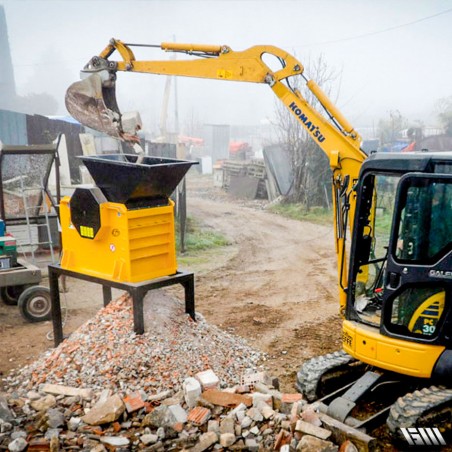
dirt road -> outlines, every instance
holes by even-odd
[[[232,243],[225,260],[220,254],[216,269],[199,272],[196,281],[197,310],[203,313],[209,322],[248,339],[249,343],[269,354],[268,365],[285,386],[293,386],[297,369],[307,357],[340,349],[340,318],[338,314],[336,275],[336,259],[334,251],[333,228],[288,219],[263,210],[260,203],[235,200],[219,191],[205,191],[202,179],[189,179],[188,188],[190,194],[188,210],[193,217],[201,219],[204,224],[226,235]]]
[[[268,353],[268,365],[273,375],[279,377],[283,387],[292,389],[298,367],[308,357],[340,348],[340,320],[338,314],[335,259],[332,228],[286,219],[262,209],[262,203],[235,200],[220,190],[213,188],[211,178],[191,176],[187,182],[189,215],[196,218],[204,225],[222,233],[229,238],[231,245],[213,254],[208,265],[191,268],[196,274],[196,309],[204,315],[208,321],[248,340],[251,345]],[[22,319],[17,308],[0,303],[0,378],[12,369],[27,364],[54,344],[46,336],[52,329],[51,323],[31,324]],[[65,296],[68,301],[68,316],[65,332],[72,331],[89,318],[102,306],[102,292],[99,286],[75,280],[68,280],[69,291]]]

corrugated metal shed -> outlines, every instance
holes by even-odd
[[[0,110],[0,139],[4,144],[13,145],[28,145],[26,114],[18,113],[6,110]]]
[[[279,195],[287,196],[291,192],[293,181],[293,171],[289,155],[287,153],[280,145],[273,145],[264,147],[263,152],[266,170],[273,178]]]
[[[204,124],[204,139],[205,145],[207,152],[212,158],[212,162],[214,163],[219,160],[229,159],[230,125]]]

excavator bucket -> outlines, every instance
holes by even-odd
[[[68,89],[65,98],[66,108],[73,117],[83,125],[117,138],[122,138],[123,135],[121,121],[121,116],[116,101],[114,84],[110,87],[103,86],[101,74],[94,73],[81,81],[74,82]]]

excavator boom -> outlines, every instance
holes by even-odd
[[[66,95],[67,110],[83,124],[117,138],[129,141],[137,141],[136,131],[124,128],[124,116],[118,108],[115,95],[116,75],[118,71],[181,76],[265,84],[269,87],[328,157],[333,174],[333,202],[335,210],[340,213],[336,215],[336,251],[338,255],[338,273],[341,308],[345,307],[347,279],[345,251],[345,225],[353,229],[355,201],[354,197],[346,198],[343,194],[350,194],[358,178],[361,165],[367,156],[360,148],[361,137],[314,81],[305,79],[303,65],[295,58],[283,50],[273,46],[260,45],[241,51],[234,51],[227,46],[169,43],[157,45],[127,44],[113,38],[105,49],[89,61],[81,72],[85,79],[70,86]],[[176,52],[188,55],[189,59],[180,59],[139,61],[131,50],[134,46],[158,48],[167,52]],[[292,88],[290,81],[295,76],[302,76],[306,82],[306,86],[314,95],[325,110],[326,115],[321,114],[306,100],[298,89]],[[281,67],[275,70],[265,63],[270,57],[279,62]],[[109,59],[117,51],[121,58],[117,61]]]
[[[303,74],[304,68],[299,61],[285,51],[273,46],[255,46],[243,51],[234,51],[228,46],[164,43],[158,46],[152,44],[148,47],[158,47],[163,51],[183,53],[195,57],[188,60],[138,61],[130,48],[139,44],[125,44],[121,41],[112,39],[109,45],[97,56],[93,57],[81,72],[87,79],[71,84],[66,95],[66,104],[69,112],[83,124],[99,125],[95,129],[117,137],[124,131],[121,122],[121,115],[115,97],[116,71],[120,71],[182,76],[199,78],[267,84],[286,105],[291,112],[330,158],[331,163],[336,166],[337,152],[341,151],[346,153],[348,158],[352,157],[360,163],[367,157],[360,149],[361,137],[321,90],[312,80],[307,81],[307,85],[325,109],[333,123],[333,125],[308,104],[299,91],[282,82]],[[282,68],[274,72],[263,60],[264,55],[272,56],[280,61]],[[113,61],[108,59],[116,50],[123,60]],[[99,76],[90,77],[95,74]]]

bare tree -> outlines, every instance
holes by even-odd
[[[380,143],[383,145],[389,145],[398,139],[402,130],[408,128],[408,123],[407,119],[403,117],[401,113],[397,110],[391,110],[389,113],[389,118],[379,120],[378,125],[378,132]]]
[[[294,177],[293,187],[287,201],[292,202],[302,203],[308,211],[313,205],[324,206],[328,203],[325,194],[331,190],[325,190],[326,186],[330,187],[331,177],[328,160],[325,154],[288,110],[279,102],[276,107],[276,127],[278,140],[291,157]],[[324,57],[320,55],[316,60],[309,60],[305,66],[310,75],[329,97],[331,97],[332,83],[339,77],[335,71],[327,67]],[[305,86],[301,77],[290,80],[291,88],[300,90],[310,105],[320,112],[322,107],[315,96]]]
[[[452,137],[452,96],[448,96],[437,101],[435,106],[439,121],[444,129],[445,134]]]

